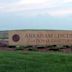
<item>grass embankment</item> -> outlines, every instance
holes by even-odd
[[[65,55],[66,54],[56,53],[51,53],[37,52],[13,52],[9,51],[11,52],[7,51],[6,52],[2,51],[4,52],[0,52],[0,72],[72,72],[72,54],[67,54]]]

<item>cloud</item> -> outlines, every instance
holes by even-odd
[[[47,8],[51,8],[57,6],[59,4],[59,0],[21,0],[15,3],[7,4],[4,9],[8,11],[21,11],[31,9],[38,9]]]
[[[9,11],[10,12],[21,11],[33,9],[39,9],[50,8],[55,7],[59,5],[61,1],[59,0],[20,0],[14,3],[5,4],[1,5],[3,6],[3,9],[0,10],[3,11],[1,10],[6,11],[8,12]]]
[[[40,4],[38,3],[42,4],[40,3],[46,3],[50,4],[55,3],[60,1],[58,0],[21,0],[16,3],[21,4]]]
[[[64,0],[65,4],[66,3],[72,2],[72,0]]]
[[[72,14],[72,8],[68,9],[64,9],[52,11],[49,12],[49,15],[52,16],[62,17],[67,16],[71,14]]]
[[[10,3],[0,3],[0,12],[8,12],[6,13],[11,12],[11,13],[14,12],[22,12],[22,14],[26,16],[26,15],[28,16],[32,16],[36,15],[34,16],[39,15],[44,15],[42,16],[46,15],[50,16],[49,15],[51,16],[58,17],[62,17],[67,15],[67,16],[71,14],[72,16],[72,8],[67,7],[67,6],[65,7],[63,6],[68,4],[66,3],[72,2],[72,0],[16,0],[14,3],[14,1]]]

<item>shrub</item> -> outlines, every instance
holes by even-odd
[[[37,51],[37,48],[28,48],[29,51]]]
[[[24,50],[24,46],[16,46],[16,50]]]

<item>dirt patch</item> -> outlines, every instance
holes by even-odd
[[[66,48],[64,49],[60,49],[61,52],[65,52],[68,53],[72,52],[72,49],[70,48]]]
[[[15,51],[17,49],[13,48],[3,47],[0,47],[0,50],[7,51]]]
[[[61,52],[70,53],[72,52],[72,49],[70,48],[64,48],[57,50],[53,51],[55,50],[50,50],[49,48],[45,48],[43,49],[39,49],[36,51],[46,52],[44,51],[48,52],[52,51],[56,52],[55,51]],[[3,47],[0,47],[0,51],[16,51],[16,48]],[[20,51],[30,51],[25,49],[23,50]]]

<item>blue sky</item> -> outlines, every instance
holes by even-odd
[[[68,30],[72,30],[72,0],[0,0],[0,30],[8,30],[23,29],[55,29]]]

